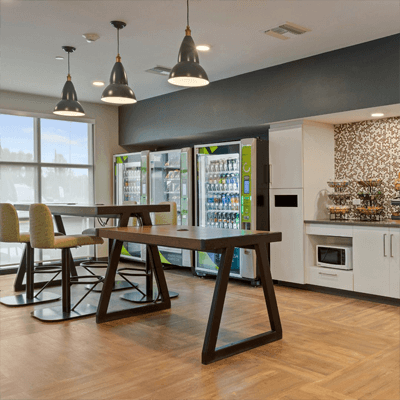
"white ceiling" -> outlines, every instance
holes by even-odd
[[[341,124],[357,122],[362,121],[380,119],[385,118],[396,117],[400,116],[400,104],[395,104],[391,105],[377,107],[357,110],[353,110],[344,112],[330,114],[307,118],[305,119],[308,120],[331,124]],[[372,113],[382,113],[385,115],[381,117],[372,117]]]
[[[175,64],[186,24],[186,0],[164,0],[54,1],[1,0],[1,66],[0,89],[59,97],[67,73],[66,56],[63,61],[54,60],[56,55],[66,55],[60,48],[64,45],[76,46],[77,50],[71,57],[71,75],[80,101],[100,102],[102,88],[96,88],[90,83],[94,80],[103,80],[107,84],[116,54],[116,30],[109,24],[110,20],[124,20],[128,25],[120,33],[122,62],[128,74],[129,83],[139,101],[148,98],[183,89],[168,84],[166,77],[143,72],[157,65],[171,67]],[[400,14],[399,1],[383,0],[376,1],[356,0],[295,0],[256,1],[246,0],[190,0],[190,23],[195,44],[207,43],[214,47],[207,53],[200,53],[200,63],[207,72],[211,82],[298,59],[387,36],[400,32]],[[265,35],[263,31],[277,26],[288,21],[310,28],[311,32],[284,41]],[[94,32],[101,36],[97,42],[88,44],[81,34]]]

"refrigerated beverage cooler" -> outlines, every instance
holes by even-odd
[[[114,155],[113,159],[114,163],[114,202],[116,205],[141,204],[148,204],[149,161],[149,150],[135,153]],[[136,261],[145,262],[146,258],[146,249],[145,245],[133,243],[124,242],[122,248],[121,257]],[[133,226],[135,220],[131,219],[127,225]]]
[[[177,225],[187,226],[193,224],[192,183],[192,148],[185,148],[177,150],[150,152],[150,204],[158,204],[162,202],[175,202],[177,206]],[[187,267],[193,267],[193,251],[159,246],[160,257],[163,264],[170,264]]]
[[[254,230],[269,230],[269,186],[268,141],[257,139],[244,139],[240,141],[195,146],[195,166],[196,170],[195,185],[196,210],[195,221],[197,226],[216,228]],[[250,280],[253,285],[259,284],[256,262],[256,257],[253,250],[235,248],[230,275],[234,278]],[[195,253],[195,273],[200,276],[217,274],[221,256],[220,254],[200,252]]]

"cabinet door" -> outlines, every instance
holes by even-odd
[[[270,130],[269,135],[270,184],[271,188],[303,188],[303,168],[302,145],[302,126],[284,130]]]
[[[353,259],[354,281],[354,290],[359,292],[390,297],[390,265],[389,242],[390,240],[388,228],[354,227],[353,232]]]
[[[400,298],[400,229],[390,229],[389,231],[390,239],[389,237],[390,274],[390,297],[396,298]]]

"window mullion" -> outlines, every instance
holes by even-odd
[[[41,170],[41,141],[40,122],[40,118],[34,118],[34,146],[36,165],[37,166],[36,171],[36,182],[37,188],[36,201],[41,202],[42,198],[42,193]]]

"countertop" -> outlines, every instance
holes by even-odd
[[[338,225],[361,226],[373,226],[377,227],[400,228],[400,220],[393,220],[371,221],[349,220],[305,220],[304,223],[315,224],[327,224]]]

